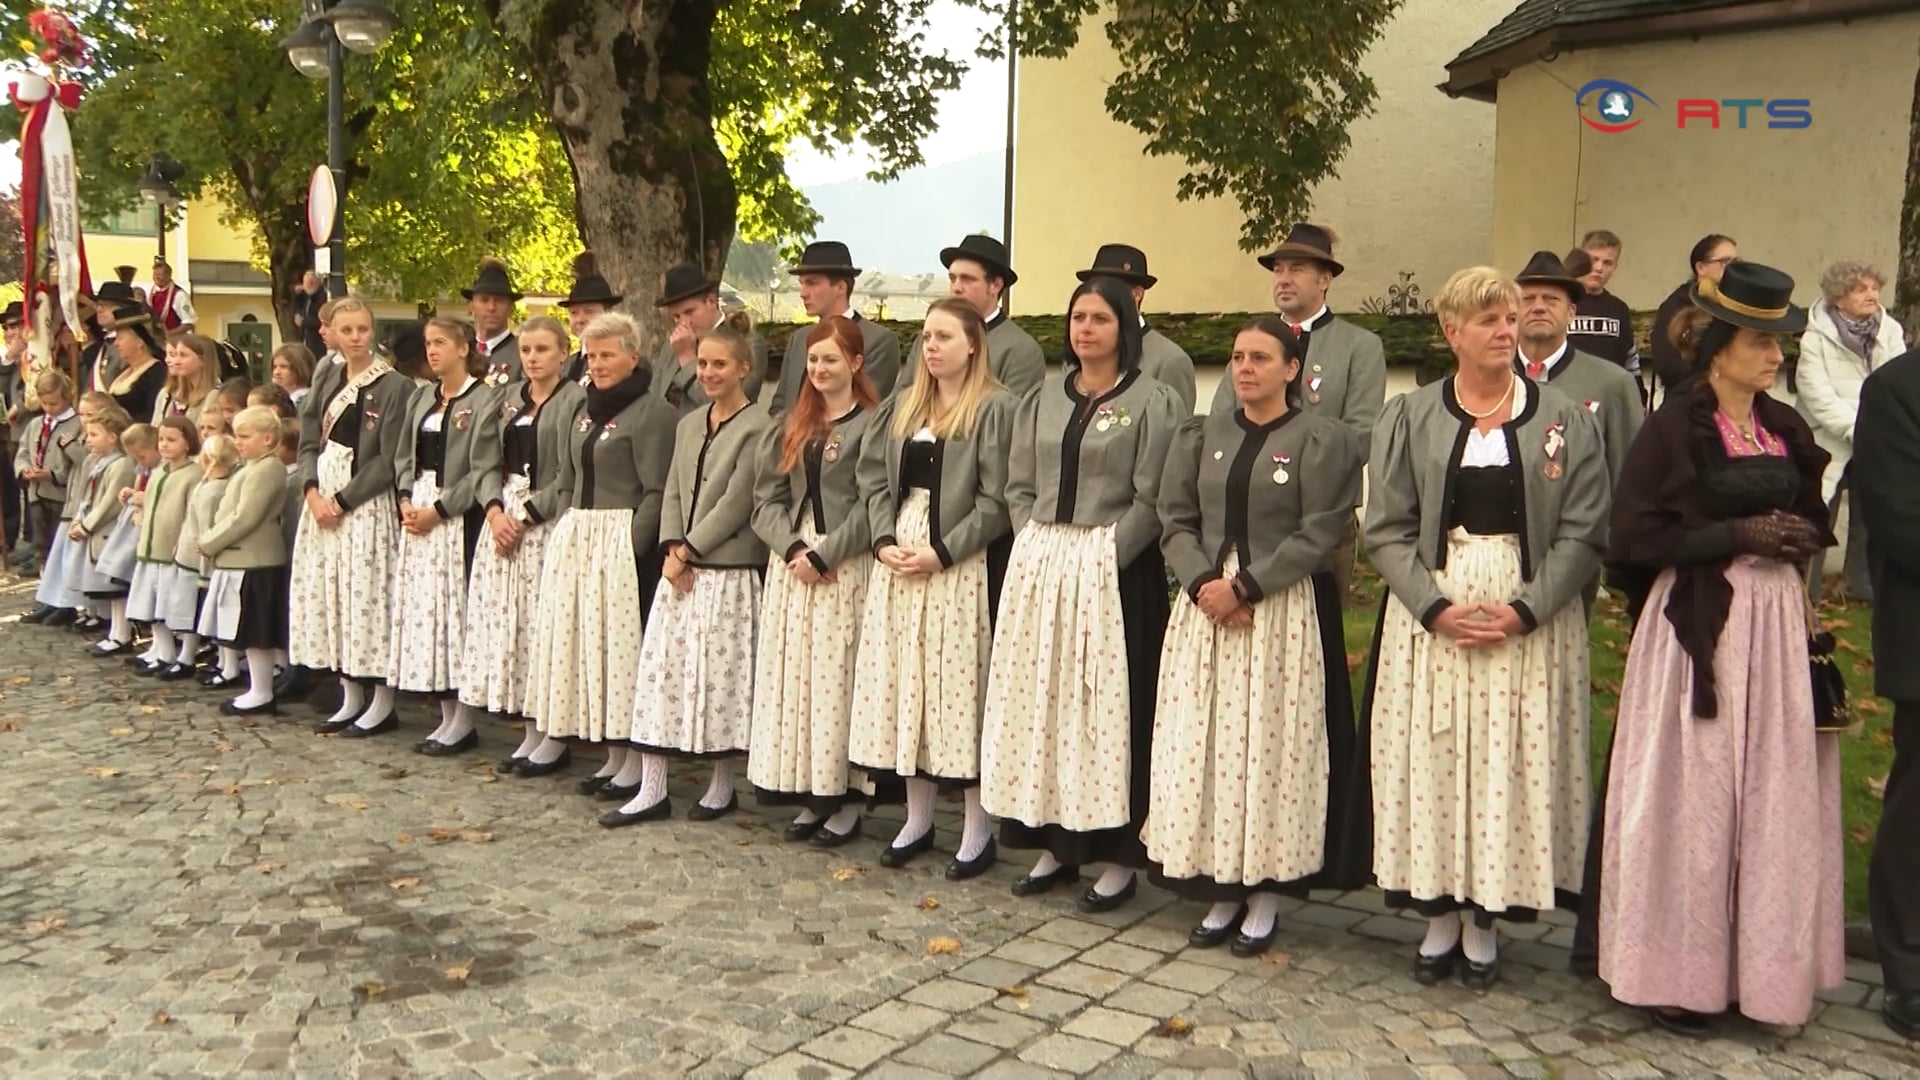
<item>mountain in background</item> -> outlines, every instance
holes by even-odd
[[[993,151],[934,166],[917,167],[884,184],[861,178],[802,189],[823,220],[816,232],[818,238],[842,240],[849,246],[857,265],[866,270],[903,275],[942,271],[937,253],[971,233],[985,231],[998,237],[1002,232],[1004,199],[1004,157]]]

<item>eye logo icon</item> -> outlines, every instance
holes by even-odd
[[[1630,84],[1616,80],[1601,78],[1585,83],[1576,93],[1576,103],[1580,111],[1581,120],[1590,127],[1604,133],[1619,133],[1638,126],[1644,118],[1637,115],[1636,98],[1650,105],[1658,105],[1651,98]],[[1590,104],[1597,115],[1589,115]]]

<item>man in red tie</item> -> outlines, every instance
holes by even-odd
[[[1601,426],[1610,476],[1618,477],[1626,454],[1644,418],[1637,379],[1622,366],[1576,348],[1568,338],[1576,305],[1585,292],[1581,274],[1563,264],[1551,251],[1536,252],[1516,280],[1521,288],[1521,308],[1516,368],[1535,382],[1549,385],[1593,413]]]
[[[178,331],[193,332],[197,319],[188,291],[172,279],[170,266],[165,259],[156,257],[153,266],[153,288],[148,300],[151,308],[167,333]]]

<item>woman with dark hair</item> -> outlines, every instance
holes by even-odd
[[[271,382],[286,392],[293,403],[298,406],[305,397],[314,376],[315,358],[308,346],[298,342],[289,342],[275,349],[269,361],[269,377]]]
[[[167,380],[168,372],[164,363],[165,347],[150,313],[141,305],[127,305],[116,309],[110,330],[113,346],[122,363],[106,390],[130,417],[144,421],[154,416],[156,405]]]
[[[861,614],[871,559],[869,520],[856,483],[856,470],[878,398],[864,370],[859,326],[843,316],[823,318],[807,335],[807,375],[792,409],[770,429],[759,454],[753,525],[769,552],[755,673],[748,773],[763,805],[799,806],[802,811],[789,831],[806,833],[817,846],[837,846],[858,835],[865,779],[849,768],[849,729]]]
[[[1366,762],[1356,739],[1338,593],[1332,575],[1334,556],[1361,492],[1365,452],[1343,422],[1300,412],[1299,377],[1304,357],[1298,338],[1280,317],[1264,314],[1245,324],[1236,337],[1229,370],[1239,408],[1183,421],[1172,442],[1160,488],[1161,551],[1186,597],[1176,605],[1161,654],[1153,739],[1151,800],[1142,838],[1156,883],[1214,906],[1188,939],[1195,948],[1216,947],[1231,937],[1233,954],[1253,957],[1271,947],[1281,895],[1305,896],[1310,888],[1356,888],[1367,883]]]
[[[1599,907],[1599,973],[1619,1002],[1649,1008],[1659,1025],[1682,1034],[1705,1035],[1711,1017],[1734,1005],[1756,1021],[1793,1026],[1808,1019],[1816,991],[1838,985],[1844,976],[1842,823],[1838,736],[1818,730],[1809,673],[1810,612],[1799,569],[1831,542],[1820,479],[1829,459],[1798,412],[1768,396],[1782,362],[1781,337],[1806,328],[1807,312],[1791,303],[1793,279],[1775,269],[1736,260],[1718,280],[1703,275],[1690,294],[1693,308],[1675,321],[1673,345],[1691,371],[1669,405],[1649,419],[1629,455],[1618,489],[1607,565],[1635,620],[1606,782]]]
[[[1533,922],[1541,909],[1571,905],[1580,884],[1590,805],[1588,635],[1580,592],[1598,566],[1606,531],[1610,476],[1598,423],[1580,403],[1516,371],[1518,284],[1495,269],[1476,267],[1453,274],[1435,299],[1436,314],[1457,362],[1455,374],[1390,401],[1374,434],[1369,470],[1366,549],[1388,588],[1377,625],[1362,712],[1371,763],[1374,873],[1390,908],[1412,910],[1428,920],[1411,972],[1422,985],[1440,983],[1465,964],[1460,980],[1469,990],[1488,990],[1499,977],[1495,920]]]
[[[1028,392],[1016,417],[1007,489],[1015,537],[994,638],[982,737],[983,792],[986,812],[1002,818],[1002,845],[1042,851],[1035,867],[1012,887],[1016,895],[1033,895],[1077,879],[1079,866],[1105,864],[1103,875],[1078,901],[1082,912],[1112,911],[1136,893],[1134,870],[1146,864],[1139,829],[1147,811],[1157,665],[1169,610],[1156,501],[1169,442],[1182,410],[1173,391],[1138,371],[1143,335],[1129,287],[1104,276],[1081,284],[1071,298],[1062,371]]]
[[[468,631],[465,618],[468,572],[484,519],[477,494],[480,471],[473,467],[475,432],[494,410],[494,396],[478,376],[485,369],[470,322],[438,315],[424,326],[428,367],[436,381],[416,390],[408,406],[405,431],[394,467],[402,534],[396,556],[387,681],[397,690],[428,695],[437,702],[441,724],[414,748],[428,756],[446,756],[469,750],[478,743],[469,709],[457,698],[456,676]]]
[[[1692,374],[1690,364],[1673,342],[1673,323],[1677,316],[1693,310],[1690,295],[1696,281],[1703,278],[1717,282],[1738,255],[1737,244],[1732,238],[1721,234],[1708,234],[1695,244],[1689,254],[1690,277],[1679,285],[1659,306],[1650,329],[1650,342],[1653,371],[1669,396]]]

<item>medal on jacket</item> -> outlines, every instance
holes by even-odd
[[[822,452],[822,456],[825,462],[830,463],[837,462],[839,455],[839,448],[842,444],[844,436],[842,432],[836,429],[832,433]]]
[[[1550,480],[1559,480],[1563,474],[1563,466],[1559,458],[1560,451],[1564,448],[1564,423],[1556,421],[1548,427],[1544,441],[1543,450],[1547,460],[1543,471],[1546,478]]]
[[[1272,454],[1272,459],[1276,466],[1272,476],[1273,482],[1277,485],[1285,485],[1291,477],[1286,467],[1291,463],[1291,455],[1281,454]]]
[[[504,364],[494,364],[489,366],[485,380],[487,385],[497,387],[508,381],[508,367]]]
[[[376,429],[380,415],[379,409],[363,406],[364,418],[364,429],[370,431]]]
[[[1320,389],[1323,384],[1323,377],[1318,374],[1320,368],[1317,364],[1314,369],[1315,373],[1308,381],[1308,401],[1315,404],[1320,403],[1322,399]]]
[[[590,416],[586,415],[582,415],[575,426],[578,433],[588,433],[593,425]]]
[[[1094,425],[1096,431],[1104,433],[1116,426],[1124,428],[1131,426],[1132,421],[1128,410],[1124,406],[1117,408],[1111,405],[1102,405],[1096,412],[1097,421]]]
[[[473,409],[470,407],[455,410],[453,418],[454,428],[458,431],[464,431],[468,429],[471,423]]]
[[[1596,400],[1588,400],[1583,403],[1589,413],[1597,416],[1601,407],[1601,403]]]
[[[599,437],[601,441],[606,441],[612,436],[618,423],[614,420],[610,419],[603,429]]]

